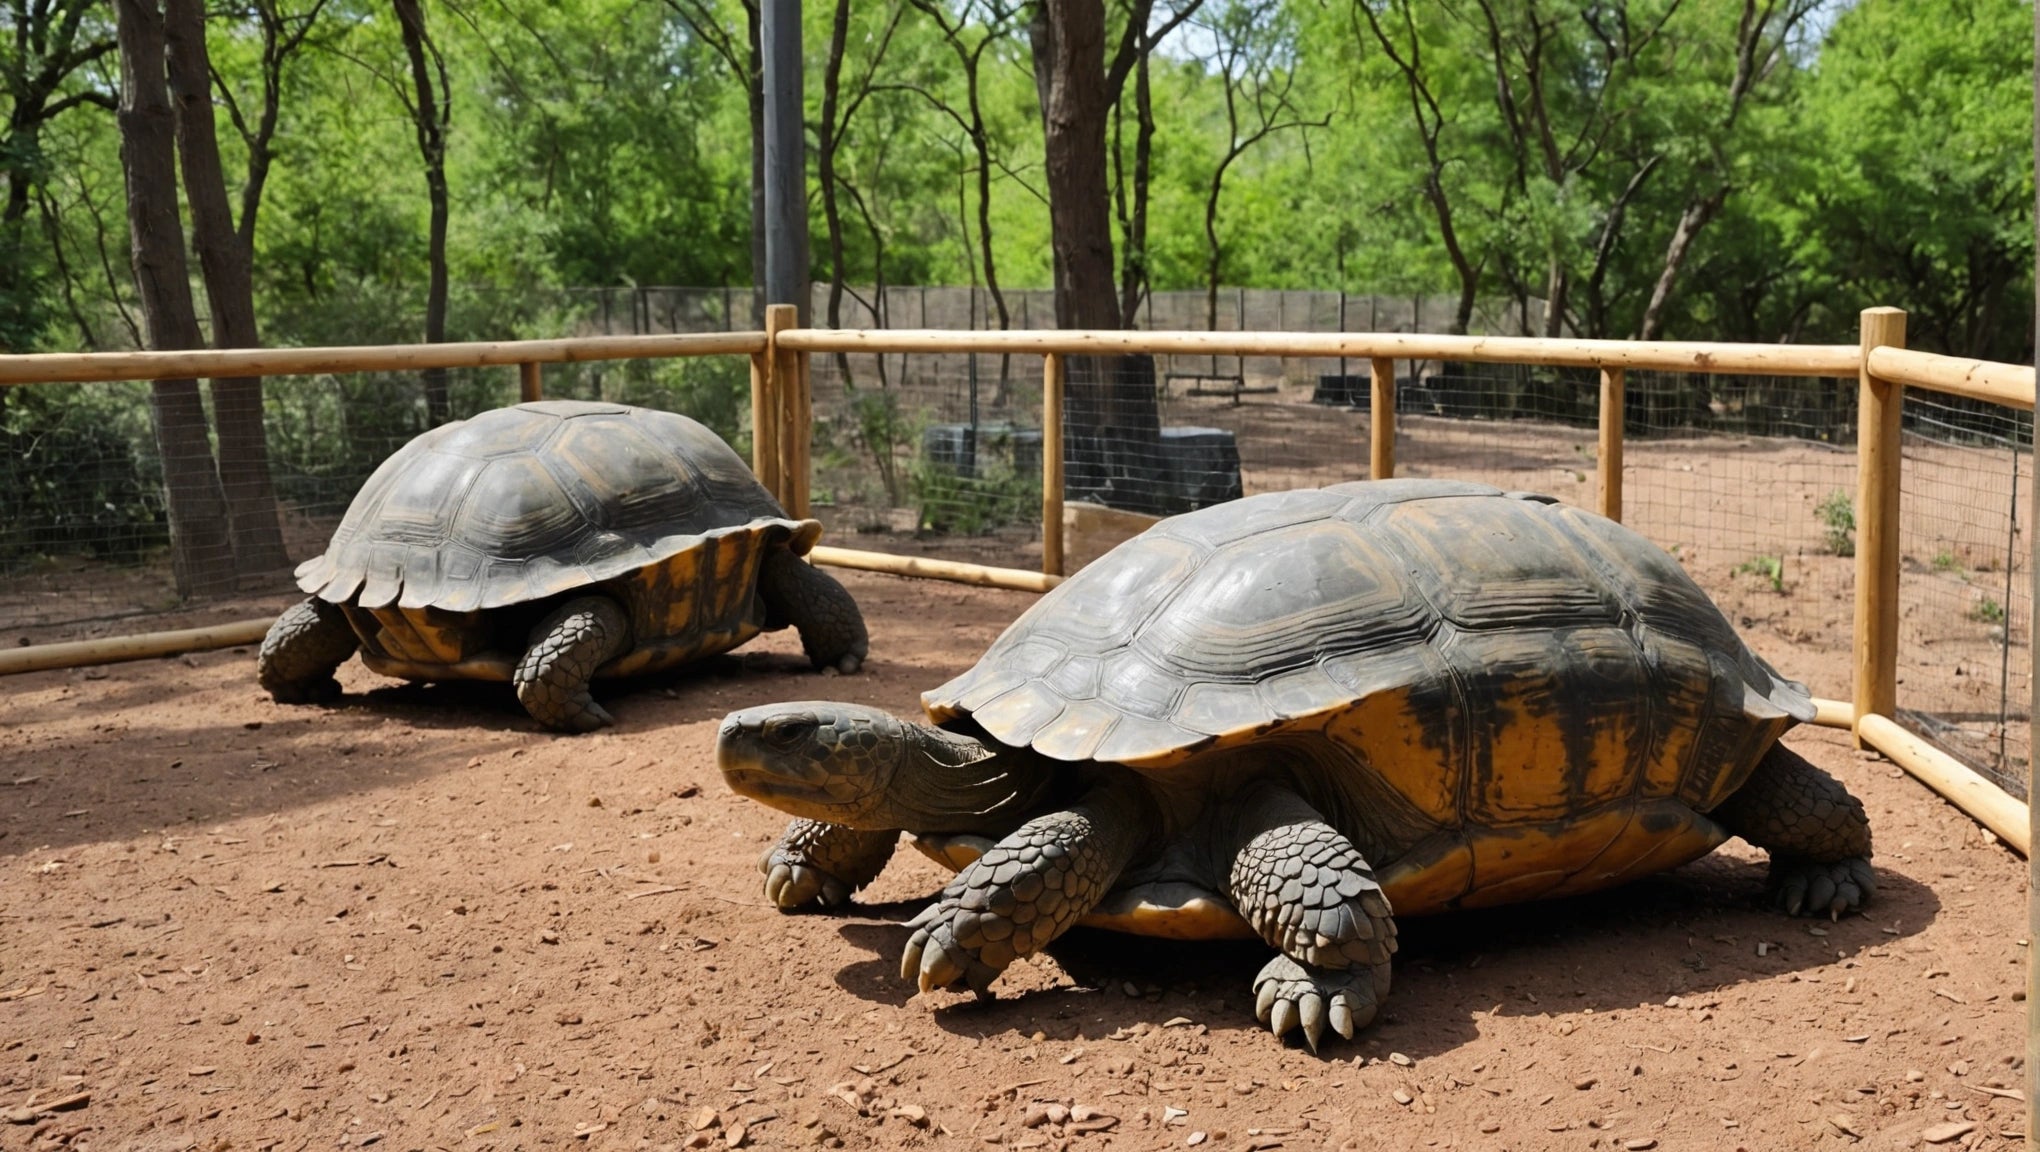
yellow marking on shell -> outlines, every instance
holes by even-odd
[[[1630,822],[1631,806],[1624,804],[1546,825],[1505,829],[1476,829],[1468,832],[1474,858],[1472,885],[1459,902],[1460,907],[1488,907],[1534,899],[1547,894],[1596,859]]]
[[[1123,898],[1110,900],[1078,921],[1082,925],[1146,937],[1181,940],[1258,939],[1258,935],[1229,903],[1211,896],[1199,895],[1181,901],[1158,904],[1142,898],[1138,887]]]
[[[1378,871],[1377,877],[1396,915],[1417,915],[1445,910],[1465,892],[1473,879],[1473,852],[1458,833],[1439,833]]]
[[[648,597],[648,603],[660,606],[663,610],[656,626],[659,636],[672,636],[684,633],[696,619],[699,594],[699,549],[689,549],[676,554],[660,564],[646,566],[637,575],[636,580],[654,594]],[[663,605],[660,601],[658,592],[663,592]]]
[[[1672,868],[1705,855],[1729,838],[1726,830],[1709,818],[1693,811],[1677,800],[1644,801],[1628,809],[1630,819],[1601,853],[1549,894],[1560,896],[1596,891]]]
[[[515,665],[514,660],[499,654],[483,654],[452,663],[416,662],[377,655],[364,649],[361,654],[363,664],[376,673],[394,678],[423,681],[468,680],[506,682],[511,681]]]
[[[378,636],[381,647],[392,657],[422,664],[454,664],[471,655],[470,646],[478,640],[479,626],[474,614],[456,614],[433,609],[403,609],[390,606],[369,610],[381,628]]]
[[[1661,633],[1653,633],[1648,642],[1654,650],[1658,692],[1650,703],[1654,719],[1651,731],[1651,747],[1643,769],[1639,795],[1658,798],[1675,796],[1698,807],[1710,808],[1688,792],[1687,775],[1703,725],[1711,723],[1709,699],[1712,689],[1712,670],[1704,651],[1698,645]]]
[[[1413,705],[1409,688],[1377,692],[1325,718],[1325,735],[1336,744],[1361,751],[1367,763],[1355,771],[1373,770],[1431,821],[1446,826],[1458,824],[1462,765],[1447,749],[1428,742],[1425,719]]]

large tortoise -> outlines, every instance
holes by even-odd
[[[683,415],[613,404],[549,400],[495,410],[421,434],[385,461],[359,491],[324,554],[297,568],[297,584],[310,597],[282,614],[265,638],[259,657],[259,681],[278,701],[301,702],[339,694],[333,671],[359,647],[365,665],[385,675],[424,681],[467,679],[511,681],[527,711],[549,728],[583,732],[612,722],[588,692],[590,679],[652,672],[728,651],[763,631],[794,625],[814,666],[854,673],[868,652],[865,625],[846,589],[802,559],[821,534],[819,522],[789,518],[734,451],[710,430]]]
[[[1327,1025],[1346,1037],[1373,1017],[1388,988],[1397,914],[1412,915],[1587,892],[1683,864],[1736,835],[1769,851],[1775,898],[1787,913],[1840,914],[1872,895],[1871,834],[1862,806],[1835,780],[1776,741],[1815,712],[1806,691],[1756,657],[1674,559],[1619,523],[1547,500],[1459,482],[1392,480],[1255,496],[1162,521],[1044,596],[1000,637],[972,670],[923,696],[931,726],[848,704],[794,703],[734,712],[720,728],[718,763],[733,789],[800,817],[762,862],[768,896],[781,907],[839,903],[878,874],[903,831],[960,874],[913,924],[901,971],[924,990],[964,984],[982,993],[1001,970],[1079,922],[1167,938],[1258,937],[1281,952],[1254,979],[1258,1015],[1279,1035],[1300,1024],[1314,1049]]]

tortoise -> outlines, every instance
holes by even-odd
[[[281,614],[259,650],[258,681],[281,703],[336,697],[334,670],[359,648],[365,665],[384,675],[423,681],[462,679],[510,681],[527,711],[549,729],[587,732],[613,719],[589,694],[590,679],[653,672],[728,651],[763,631],[795,626],[811,663],[824,670],[854,673],[867,654],[867,631],[853,599],[841,585],[803,560],[823,530],[815,520],[789,518],[737,454],[712,431],[684,415],[611,403],[543,401],[494,410],[422,433],[383,462],[357,494],[323,554],[297,567],[297,584],[310,597]]]
[[[1684,864],[1736,835],[1770,852],[1769,887],[1785,913],[1840,915],[1872,896],[1871,833],[1862,805],[1833,778],[1777,741],[1815,711],[1807,691],[1755,656],[1674,558],[1618,523],[1543,497],[1442,480],[1390,480],[1258,495],[1163,520],[1065,581],[1016,620],[969,671],[923,695],[927,725],[850,704],[800,702],[736,711],[719,728],[718,765],[732,789],[799,817],[761,862],[768,899],[782,908],[840,904],[881,870],[903,831],[958,875],[911,925],[901,971],[924,991],[964,985],[982,994],[1005,967],[1080,923],[1169,939],[1256,937],[1280,951],[1252,981],[1258,1017],[1280,1036],[1299,1026],[1314,1051],[1328,1026],[1347,1039],[1374,1017],[1388,989],[1398,915],[1417,915],[1588,892]]]

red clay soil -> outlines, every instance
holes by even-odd
[[[917,994],[896,972],[907,920],[946,876],[906,851],[848,916],[784,915],[764,905],[754,861],[784,820],[725,791],[711,762],[716,720],[743,703],[829,695],[912,712],[919,692],[960,671],[1030,599],[1024,595],[849,574],[877,637],[866,675],[824,679],[804,670],[790,635],[773,636],[705,670],[609,694],[620,727],[588,738],[540,734],[501,686],[401,687],[350,665],[339,707],[277,707],[255,687],[250,650],[8,679],[0,720],[0,1149],[613,1148],[672,1147],[1734,1149],[2011,1147],[2020,1131],[2023,864],[1953,809],[1835,734],[1802,727],[1789,740],[1864,797],[1876,826],[1881,889],[1869,914],[1835,923],[1787,920],[1761,908],[1763,866],[1740,842],[1675,874],[1590,898],[1405,923],[1389,1013],[1356,1043],[1334,1043],[1322,1060],[1257,1028],[1248,983],[1267,956],[1261,947],[1174,944],[1080,931],[1005,975],[996,1002]]]

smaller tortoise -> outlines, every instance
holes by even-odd
[[[1163,938],[1258,937],[1280,952],[1252,982],[1259,1017],[1279,1035],[1299,1026],[1314,1049],[1327,1027],[1347,1037],[1374,1017],[1388,990],[1397,914],[1417,915],[1588,892],[1675,867],[1737,835],[1770,853],[1774,898],[1786,913],[1841,914],[1874,892],[1865,810],[1836,780],[1776,741],[1815,712],[1806,691],[1754,655],[1675,559],[1619,523],[1547,500],[1464,483],[1392,480],[1255,496],[1165,520],[1062,583],[1010,626],[972,670],[923,696],[931,725],[844,703],[793,703],[739,711],[722,723],[717,761],[732,789],[800,817],[761,862],[768,898],[781,907],[840,904],[880,872],[902,832],[959,875],[914,922],[901,973],[925,990],[961,985],[982,992],[1012,960],[1033,954],[1078,922]]]
[[[550,400],[495,410],[421,434],[387,459],[359,491],[324,554],[298,567],[297,583],[310,597],[279,616],[259,651],[258,680],[279,702],[304,702],[338,695],[334,670],[359,648],[365,665],[384,675],[423,681],[462,679],[510,681],[529,714],[549,728],[584,732],[613,722],[589,694],[590,680],[656,671],[728,651],[763,631],[795,626],[815,667],[855,673],[868,652],[867,631],[854,601],[840,584],[802,559],[822,533],[818,521],[790,519],[735,452],[710,430],[683,415],[613,404]]]

